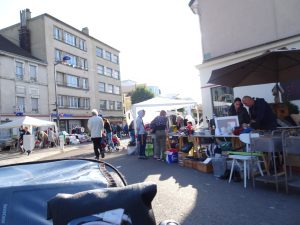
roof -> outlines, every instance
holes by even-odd
[[[12,42],[7,39],[0,34],[0,51],[3,51],[11,53],[17,55],[36,60],[41,61],[41,60],[33,56],[27,51],[16,45]]]

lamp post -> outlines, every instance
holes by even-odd
[[[69,56],[64,56],[62,60],[60,61],[56,61],[54,64],[54,79],[55,87],[54,85],[55,97],[55,108],[57,124],[57,128],[59,131],[59,125],[60,127],[59,121],[60,117],[59,119],[58,105],[58,101],[57,88],[57,80],[56,67],[58,64],[62,64],[71,59]]]

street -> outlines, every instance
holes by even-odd
[[[267,185],[256,182],[256,188],[252,188],[251,181],[246,190],[243,186],[242,182],[233,182],[229,184],[227,180],[221,180],[216,178],[211,174],[202,173],[193,169],[182,167],[177,164],[169,164],[151,159],[145,160],[140,160],[135,156],[128,156],[125,148],[118,152],[106,154],[105,161],[115,166],[125,177],[129,184],[146,181],[155,182],[158,188],[158,192],[152,204],[157,223],[162,220],[167,219],[173,219],[178,221],[183,225],[197,225],[201,224],[210,225],[235,225],[239,224],[248,225],[298,225],[300,222],[300,192],[295,190],[288,194],[286,194],[282,186],[277,194],[274,185]],[[80,145],[67,147],[64,152],[58,149],[37,150],[29,156],[19,154],[18,158],[15,162],[25,161],[35,157],[36,160],[43,160],[67,158],[94,158],[94,155],[91,143]],[[7,156],[6,161],[1,153],[0,160],[2,166],[12,158]],[[44,154],[42,158],[36,156],[39,154]],[[126,141],[123,140],[123,146],[126,147]],[[38,153],[38,151],[44,151],[45,153]]]

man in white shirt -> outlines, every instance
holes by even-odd
[[[95,109],[93,109],[92,112],[92,116],[88,121],[88,127],[90,131],[91,135],[91,139],[93,143],[94,151],[95,155],[95,159],[99,160],[99,155],[101,154],[101,158],[104,158],[105,156],[104,151],[101,147],[102,134],[104,129],[104,123],[102,118],[98,116],[98,111]],[[99,153],[100,150],[100,154]]]

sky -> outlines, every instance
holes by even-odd
[[[18,23],[20,19],[19,11],[24,9],[29,8],[33,17],[46,13],[80,30],[84,27],[88,27],[91,36],[119,50],[121,80],[131,80],[141,83],[145,83],[150,86],[157,86],[162,90],[162,95],[177,94],[182,97],[189,97],[201,103],[200,80],[196,66],[202,62],[201,43],[201,37],[198,16],[192,13],[188,5],[189,0],[99,0],[73,1],[51,0],[1,0],[0,15],[0,29]]]

